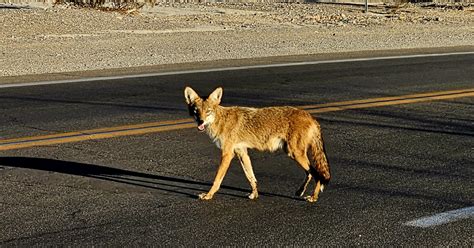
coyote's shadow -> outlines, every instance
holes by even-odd
[[[71,175],[86,177],[141,187],[173,193],[190,197],[197,198],[197,193],[208,190],[212,184],[195,180],[157,175],[122,169],[90,164],[41,158],[17,157],[0,157],[0,165],[8,167],[22,168],[61,173]],[[237,197],[245,197],[244,192],[248,194],[249,190],[230,186],[222,186],[221,188],[228,190],[225,192],[220,192],[219,194],[229,195]],[[269,193],[261,193],[262,195],[273,196],[295,199],[294,197]],[[235,194],[228,191],[237,191],[242,194]]]

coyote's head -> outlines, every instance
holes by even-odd
[[[220,87],[216,89],[206,98],[201,98],[191,87],[186,87],[184,91],[185,98],[187,103],[190,115],[194,117],[198,125],[198,131],[205,131],[208,126],[215,120],[216,110],[220,103],[223,91],[224,90]]]

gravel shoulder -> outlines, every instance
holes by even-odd
[[[395,7],[381,6],[371,8],[371,13],[365,14],[361,6],[350,6],[323,4],[181,4],[163,5],[152,8],[124,11],[105,11],[61,5],[45,8],[0,8],[0,77],[109,69],[221,60],[360,51],[466,46],[474,46],[474,13],[472,8],[432,8],[409,5]]]

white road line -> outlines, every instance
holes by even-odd
[[[8,88],[21,87],[34,86],[58,84],[89,82],[105,80],[116,80],[133,78],[150,77],[177,75],[214,72],[230,71],[253,69],[271,68],[310,65],[338,63],[353,62],[358,62],[382,60],[405,59],[414,58],[437,57],[459,55],[469,55],[474,54],[474,50],[473,52],[458,52],[446,53],[424,54],[407,55],[393,56],[362,58],[328,60],[304,62],[282,63],[276,64],[256,65],[246,66],[230,67],[209,69],[189,70],[168,72],[128,75],[116,76],[94,77],[79,79],[49,81],[45,81],[26,83],[20,83],[4,84],[0,85],[0,88]]]
[[[404,225],[409,226],[425,228],[436,226],[463,219],[474,218],[474,206],[469,207],[436,214],[432,216],[425,217],[417,219],[404,223]]]

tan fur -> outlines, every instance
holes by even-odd
[[[249,198],[254,199],[258,198],[257,183],[247,151],[249,149],[256,149],[260,151],[275,151],[282,148],[287,152],[288,156],[296,161],[306,171],[306,178],[296,194],[302,197],[312,177],[316,183],[314,194],[305,198],[308,202],[315,202],[318,198],[319,193],[330,180],[330,172],[323,145],[320,126],[318,122],[306,111],[296,108],[287,106],[283,107],[252,108],[242,107],[228,107],[220,106],[223,90],[219,87],[206,99],[201,99],[191,87],[186,87],[184,92],[186,101],[190,110],[190,114],[194,116],[199,125],[204,126],[207,133],[210,137],[222,151],[222,158],[213,185],[208,193],[203,193],[199,197],[204,200],[212,199],[213,195],[217,192],[234,156],[237,155],[247,178],[252,188]],[[308,157],[308,150],[310,151],[314,166],[312,166]]]

